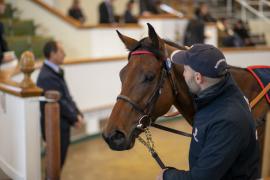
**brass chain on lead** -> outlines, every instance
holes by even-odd
[[[153,142],[151,133],[149,129],[150,128],[145,128],[145,131],[144,131],[146,138],[146,139],[145,141],[142,137],[138,136],[138,140],[146,147],[148,148],[149,152],[155,152],[154,147],[154,142]]]
[[[149,144],[151,144],[151,148],[154,149],[154,144],[151,133],[149,128],[146,128],[145,132],[146,138]]]

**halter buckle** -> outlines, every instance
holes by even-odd
[[[149,115],[143,115],[139,120],[139,122],[137,126],[135,126],[139,129],[143,130],[147,127],[151,125],[152,121]],[[147,125],[143,123],[146,122],[142,120],[146,118],[149,119],[149,124]]]

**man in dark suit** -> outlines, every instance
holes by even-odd
[[[99,23],[116,23],[116,21],[113,8],[112,4],[114,0],[104,0],[99,6]]]
[[[8,51],[8,46],[6,41],[4,37],[4,27],[3,23],[0,22],[0,65],[3,62],[8,62],[13,60],[15,58],[9,54],[4,53]],[[5,9],[6,7],[5,2],[4,0],[0,0],[0,14],[4,14],[5,13]]]
[[[134,0],[129,0],[126,6],[126,10],[124,14],[124,22],[127,23],[137,23],[138,21],[138,20],[132,13],[133,8],[134,6],[134,2],[135,4]]]
[[[64,75],[63,69],[59,66],[63,63],[65,57],[65,53],[63,49],[59,43],[55,41],[51,41],[46,43],[44,47],[44,55],[46,59],[38,77],[37,84],[40,88],[42,88],[45,92],[49,90],[55,90],[61,93],[61,97],[59,101],[60,109],[60,138],[61,146],[60,144],[61,154],[61,168],[63,167],[66,157],[68,149],[70,142],[70,130],[71,126],[76,126],[74,127],[80,128],[84,120],[82,114],[77,107],[70,94],[65,80]],[[41,127],[43,139],[45,140],[45,116],[44,111],[45,103],[41,101],[40,105],[41,115]]]
[[[81,22],[82,23],[84,23],[86,19],[80,6],[80,1],[78,0],[73,0],[73,3],[71,7],[68,12],[68,15],[73,18]]]
[[[159,0],[139,0],[140,10],[140,14],[144,16],[146,16],[152,14],[158,14],[160,13],[159,6],[159,4],[162,2]]]

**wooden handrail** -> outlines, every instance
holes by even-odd
[[[0,71],[0,91],[1,91],[20,97],[34,97],[39,96],[42,94],[43,90],[35,86],[27,87],[23,88],[21,84],[12,80],[12,77],[21,73],[19,66],[9,69]],[[127,56],[115,56],[117,57],[98,58],[94,58],[74,59],[69,59],[65,60],[64,65],[72,65],[77,64],[92,63],[107,62],[122,61],[127,60]],[[40,69],[43,63],[42,61],[38,61],[33,68],[34,69]]]
[[[30,0],[33,2],[45,9],[47,10],[58,17],[70,24],[78,28],[81,28],[83,25],[78,21],[68,16],[63,15],[62,13],[54,8],[53,8],[44,2],[40,0]]]
[[[11,80],[13,76],[17,75],[17,74],[21,73],[19,66],[14,68],[0,71],[0,91],[2,91],[16,96],[23,97],[39,96],[42,92],[42,90],[36,87],[30,88],[22,88],[20,84]],[[121,61],[125,61],[127,60],[127,56],[114,56],[116,57],[95,58],[70,59],[65,60],[64,65],[71,65],[80,64],[91,63],[108,62]],[[243,52],[247,51],[248,52],[253,51],[251,52],[258,51],[270,51],[270,47],[265,46],[261,46],[259,47],[253,47],[233,48],[222,48],[220,49],[224,52],[239,52],[243,51]],[[38,61],[35,65],[34,69],[38,69],[42,66],[43,62],[42,61]]]
[[[175,15],[171,14],[163,13],[165,14],[158,14],[154,15],[150,14],[152,15],[143,16],[139,16],[139,19],[186,19],[186,17],[181,18]]]
[[[86,29],[103,28],[142,28],[142,26],[138,24],[133,23],[129,24],[125,24],[121,23],[117,24],[107,24],[89,25],[83,24],[76,20],[66,15],[65,15],[61,12],[55,8],[54,8],[50,6],[44,2],[40,0],[31,0],[32,2],[36,4],[53,14],[57,17],[59,18],[78,29]]]
[[[60,159],[61,155],[60,148],[60,107],[58,102],[60,98],[60,93],[57,91],[48,91],[45,93],[45,97],[53,102],[49,102],[45,104],[45,125],[46,147],[46,180],[60,180],[61,165],[61,161]]]
[[[74,59],[69,59],[65,60],[64,65],[82,64],[87,63],[91,63],[106,62],[111,62],[118,61],[127,60],[127,56],[116,56],[114,57],[97,58],[90,58]]]
[[[19,62],[19,66],[9,70],[1,70],[0,73],[0,90],[7,93],[20,97],[31,97],[40,96],[43,91],[43,90],[37,87],[33,82],[30,77],[32,72],[35,70],[35,63],[34,56],[31,52],[27,51],[23,53]],[[21,72],[24,74],[24,78],[22,82],[18,83],[11,80],[13,75]]]

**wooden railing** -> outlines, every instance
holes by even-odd
[[[27,51],[28,52],[23,53],[19,62],[19,66],[16,67],[8,70],[1,70],[0,73],[0,90],[7,93],[12,94],[16,96],[23,97],[33,97],[40,96],[42,92],[42,89],[38,88],[32,81],[30,77],[35,68],[35,60],[34,56],[31,52]],[[21,71],[24,75],[23,81],[19,83],[11,80],[12,76],[17,73],[20,73]]]
[[[83,24],[76,20],[70,17],[65,15],[55,8],[54,8],[50,6],[44,2],[40,0],[30,0],[34,3],[40,6],[53,14],[69,24],[79,29],[84,29],[101,28],[140,28],[142,27],[138,24],[125,24],[121,23],[117,24],[107,24],[89,25]]]
[[[27,80],[27,83],[23,82],[19,83],[12,80],[12,77],[23,72],[28,79],[29,75],[30,74],[26,74],[25,70],[22,70],[22,67],[16,66],[16,67],[5,69],[0,70],[0,91],[1,91],[20,97],[33,97],[40,96],[43,90],[39,88],[34,85],[31,81]],[[89,63],[110,62],[118,61],[127,60],[127,56],[116,56],[118,57],[99,58],[95,58],[73,59],[69,59],[65,60],[64,65],[71,65]],[[24,52],[20,61],[24,61],[26,59],[28,61],[32,59],[34,60],[34,56],[30,52],[26,52],[25,54]],[[32,64],[30,68],[28,65],[28,68],[32,71],[41,67],[43,63],[42,61],[39,61],[34,64]]]
[[[64,64],[67,65],[80,64],[87,63],[91,63],[106,62],[111,62],[123,60],[127,60],[127,56],[116,56],[116,57],[100,58],[91,58],[75,59],[69,59],[65,60]]]
[[[25,97],[38,96],[42,93],[41,89],[37,87],[32,85],[28,87],[23,87],[22,84],[14,81],[12,81],[12,76],[16,75],[22,72],[26,74],[26,72],[22,70],[22,71],[19,69],[23,68],[18,66],[13,68],[5,70],[0,70],[0,89],[1,91],[21,97]],[[65,60],[64,65],[69,65],[80,64],[89,63],[110,62],[127,60],[127,56],[116,56],[118,57],[99,58],[95,58],[73,59],[69,59]],[[262,47],[252,47],[230,48],[222,48],[220,49],[224,52],[239,52],[262,51],[270,51],[270,47],[260,46]],[[40,61],[35,64],[31,64],[31,67],[27,67],[33,70],[38,69],[42,66],[42,62]],[[27,61],[31,60],[31,58],[34,58],[29,52],[28,53],[24,53],[23,57],[22,55],[21,61],[27,59]]]
[[[45,93],[45,97],[50,101],[46,103],[45,108],[45,123],[46,145],[46,180],[60,180],[61,165],[61,161],[60,159],[61,155],[60,146],[60,107],[58,102],[60,98],[60,93],[57,91],[48,91]]]
[[[179,19],[179,17],[175,15],[171,14],[158,14],[156,15],[151,15],[143,16],[139,16],[140,19]]]

